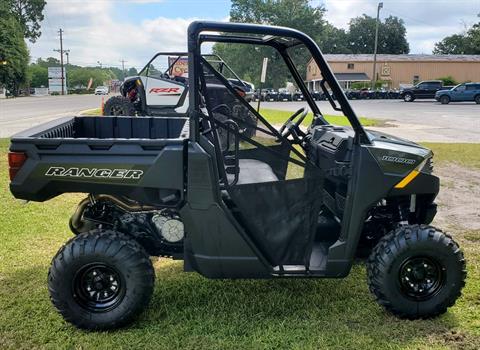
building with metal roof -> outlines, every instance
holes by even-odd
[[[378,54],[376,68],[377,81],[381,82],[383,87],[394,88],[399,88],[403,86],[410,86],[420,81],[437,79],[450,76],[459,83],[469,81],[480,82],[480,55],[434,55],[414,54],[400,55]],[[361,82],[370,81],[373,74],[373,54],[326,54],[325,57],[337,78],[345,88],[349,88],[353,82]],[[310,60],[307,66],[306,82],[311,90],[320,90],[319,85],[321,75],[316,63]]]

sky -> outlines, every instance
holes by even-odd
[[[70,63],[85,66],[106,66],[121,67],[120,59],[126,60],[125,66],[140,68],[158,51],[186,51],[186,30],[190,22],[197,19],[228,21],[230,8],[230,0],[48,0],[44,13],[45,18],[42,24],[42,36],[33,44],[29,43],[31,59],[35,60],[40,57],[59,56],[52,50],[59,48],[58,28],[64,29],[64,49],[70,49]],[[480,12],[480,0],[383,0],[384,6],[380,13],[381,19],[393,15],[402,18],[405,22],[411,53],[431,53],[434,43],[449,35],[461,32],[480,20],[477,16]],[[312,5],[323,5],[326,9],[326,20],[338,27],[347,28],[350,18],[365,14],[375,17],[378,0],[311,0]]]

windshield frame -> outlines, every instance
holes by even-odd
[[[238,43],[258,45],[267,45],[277,49],[284,60],[298,86],[304,95],[309,106],[314,114],[314,123],[321,124],[327,124],[306,86],[287,51],[288,49],[302,43],[310,53],[313,59],[318,66],[325,81],[335,95],[342,111],[349,121],[355,133],[354,143],[370,144],[372,143],[348,101],[343,91],[317,45],[310,37],[299,31],[290,28],[260,25],[224,22],[195,21],[191,23],[188,29],[188,36],[189,74],[191,117],[191,135],[195,141],[199,138],[198,124],[198,116],[202,114],[200,108],[199,81],[198,77],[200,70],[201,44],[205,42],[219,42]],[[213,32],[222,34],[204,34],[204,32]]]

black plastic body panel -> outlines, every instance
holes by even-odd
[[[174,118],[170,120],[150,118],[126,117],[76,117],[61,119],[24,132],[12,137],[10,151],[23,152],[27,155],[27,160],[10,184],[10,190],[16,198],[41,202],[66,192],[79,192],[124,195],[147,204],[154,204],[172,206],[178,205],[184,198],[184,149],[187,144],[187,139],[179,137],[185,120]],[[162,135],[168,135],[172,138],[155,138]],[[161,130],[161,125],[167,125],[166,129]]]

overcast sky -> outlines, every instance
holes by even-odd
[[[58,55],[51,50],[59,48],[58,28],[64,29],[64,49],[70,49],[70,61],[74,64],[95,66],[99,62],[107,66],[121,66],[120,60],[125,58],[127,67],[134,66],[140,69],[156,51],[186,51],[186,28],[193,19],[228,20],[230,5],[230,0],[47,0],[45,19],[42,23],[42,37],[34,44],[29,44],[32,60]],[[476,16],[480,11],[480,0],[383,0],[384,6],[381,12],[381,19],[393,14],[405,20],[411,53],[431,53],[434,43],[451,34],[461,32],[480,19]],[[378,0],[313,0],[312,5],[323,4],[327,10],[326,19],[337,27],[347,28],[349,19],[365,13],[375,17]]]

